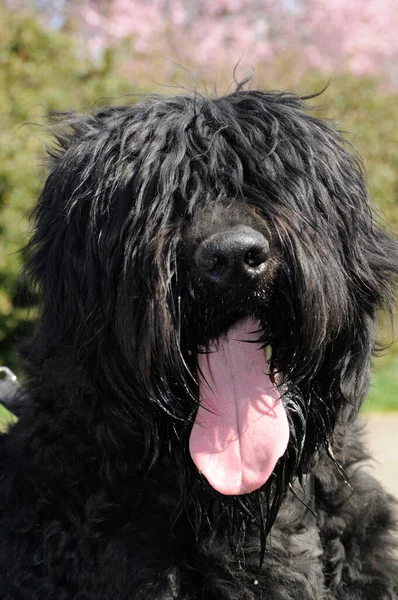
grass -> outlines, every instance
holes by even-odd
[[[374,368],[371,385],[370,392],[364,403],[363,408],[366,412],[375,411],[398,411],[398,355],[394,354],[388,362],[384,363],[379,367]]]
[[[16,418],[6,409],[1,405],[0,406],[0,430],[4,430],[8,425],[14,422],[15,422]]]

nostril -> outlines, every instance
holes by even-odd
[[[205,248],[194,257],[198,266],[203,272],[209,274],[216,273],[221,270],[226,266],[226,259],[221,255],[214,252],[210,248]]]
[[[266,262],[268,257],[268,246],[266,247],[264,246],[254,247],[247,251],[244,257],[244,263],[250,267],[255,268]]]

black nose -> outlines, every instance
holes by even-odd
[[[236,226],[228,230],[210,236],[199,245],[194,256],[195,261],[201,275],[215,282],[221,287],[225,288],[257,280],[264,271],[269,254],[269,244],[266,238],[259,232],[248,226]]]

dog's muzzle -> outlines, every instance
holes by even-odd
[[[269,244],[267,240],[261,233],[246,225],[239,225],[224,231],[216,233],[206,238],[198,247],[194,255],[194,259],[201,275],[211,280],[222,288],[228,288],[251,281],[256,282],[266,269],[266,265],[269,255]]]

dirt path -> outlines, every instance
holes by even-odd
[[[398,413],[375,413],[363,416],[363,420],[366,424],[366,435],[369,449],[374,460],[371,462],[370,467],[375,476],[382,482],[386,489],[398,499]]]

